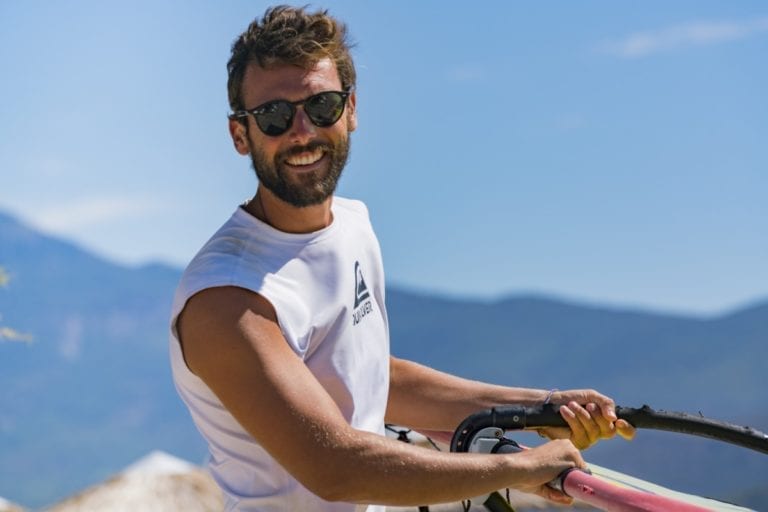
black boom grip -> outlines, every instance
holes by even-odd
[[[637,428],[661,430],[699,436],[726,442],[768,454],[768,435],[750,427],[742,426],[681,412],[657,411],[644,404],[642,408],[616,407],[617,417],[625,420]],[[451,443],[451,451],[463,452],[468,450],[468,445],[475,433],[484,428],[495,427],[504,430],[521,430],[527,428],[562,427],[568,425],[559,413],[559,405],[544,404],[535,407],[513,406],[496,407],[470,415],[461,423],[454,433]]]
[[[552,404],[545,404],[534,407],[512,406],[496,407],[470,415],[463,421],[455,431],[451,443],[451,451],[458,452],[468,451],[468,445],[475,433],[484,428],[495,427],[505,430],[521,430],[527,428],[534,428],[567,426],[566,422],[559,413],[559,407]]]
[[[751,427],[737,425],[704,417],[681,412],[673,412],[653,409],[645,404],[642,408],[616,407],[617,417],[625,420],[637,428],[660,430],[704,437],[733,444],[765,453],[768,453],[768,435]]]

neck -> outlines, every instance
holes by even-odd
[[[320,204],[304,207],[296,207],[278,198],[266,188],[259,186],[253,199],[249,201],[245,208],[252,215],[276,229],[288,233],[308,233],[320,230],[330,225],[332,221],[331,205],[333,201],[330,197]]]

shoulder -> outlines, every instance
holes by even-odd
[[[235,212],[210,238],[188,264],[178,284],[174,298],[173,317],[177,316],[191,297],[204,289],[227,286],[235,286],[258,292],[263,281],[263,276],[266,271],[257,264],[260,260],[252,255],[254,243],[254,228],[248,225],[247,215],[238,208]]]
[[[182,282],[188,288],[199,290],[205,287],[229,285],[235,285],[258,291],[263,277],[270,269],[270,262],[279,256],[280,246],[279,241],[272,240],[265,231],[265,225],[238,207],[231,217],[215,232],[188,264],[182,277]]]
[[[179,320],[183,322],[185,317],[196,319],[196,327],[200,328],[206,325],[215,326],[220,329],[224,326],[242,328],[245,319],[255,316],[262,317],[274,323],[278,322],[272,304],[258,293],[236,286],[218,286],[204,289],[194,294],[189,300]],[[195,329],[200,333],[205,329]]]

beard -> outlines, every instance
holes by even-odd
[[[348,159],[350,148],[350,140],[349,135],[334,145],[317,141],[304,146],[296,146],[276,155],[272,162],[260,151],[251,144],[251,154],[252,166],[260,183],[273,193],[278,198],[296,207],[303,207],[320,204],[333,195],[340,177]],[[316,171],[299,176],[299,180],[289,180],[290,172],[286,170],[284,162],[289,156],[301,153],[314,151],[321,148],[329,159],[329,164],[326,172]]]

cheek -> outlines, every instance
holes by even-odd
[[[259,137],[255,141],[254,138],[249,138],[249,150],[252,152],[257,152],[261,158],[272,162],[279,153],[281,151],[280,144],[273,140],[268,138]]]

